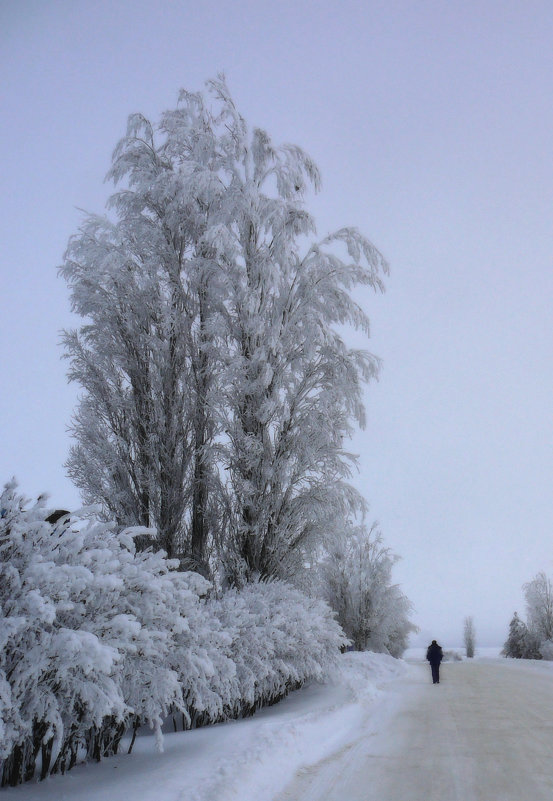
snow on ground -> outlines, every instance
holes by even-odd
[[[300,771],[273,801],[447,801],[550,801],[553,797],[553,680],[552,665],[528,660],[510,660],[483,654],[478,658],[447,662],[442,666],[439,685],[432,685],[429,668],[419,659],[413,659],[403,679],[389,685],[385,714],[379,715],[376,728],[372,714],[360,729],[358,739],[352,746]]]
[[[54,776],[41,783],[29,783],[0,793],[2,801],[129,801],[213,801],[267,801],[284,788],[300,768],[316,763],[351,746],[359,737],[359,727],[369,712],[377,729],[379,716],[385,714],[388,696],[385,684],[404,675],[408,669],[406,663],[381,654],[349,653],[341,657],[340,671],[324,684],[314,683],[295,692],[275,706],[260,711],[252,718],[165,736],[163,754],[156,753],[153,736],[138,737],[131,756],[124,754],[105,760],[101,763],[78,766],[65,776]]]

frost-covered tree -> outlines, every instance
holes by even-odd
[[[520,618],[517,612],[515,612],[509,624],[509,632],[502,651],[503,656],[511,658],[526,658],[528,631],[526,624]]]
[[[214,261],[208,235],[225,189],[218,174],[220,156],[214,134],[206,122],[202,99],[182,92],[179,108],[163,116],[158,129],[138,113],[129,118],[127,133],[116,148],[108,177],[124,187],[110,198],[111,217],[87,216],[78,234],[70,240],[61,271],[71,290],[72,309],[85,319],[80,329],[65,334],[66,354],[70,362],[69,377],[83,387],[84,393],[72,425],[76,441],[68,462],[69,475],[83,492],[84,501],[102,503],[106,516],[122,523],[157,527],[160,544],[170,556],[185,556],[188,564],[205,570],[208,530],[220,516],[212,511],[210,493],[217,481],[211,450],[217,429],[213,404],[217,360],[215,319],[222,297],[220,285],[221,265]]]
[[[68,460],[69,472],[87,502],[99,502],[119,523],[157,527],[160,543],[170,556],[179,555],[186,564],[205,570],[210,544],[218,545],[230,583],[289,574],[301,563],[304,549],[327,528],[331,510],[361,503],[347,483],[352,461],[342,447],[354,424],[363,422],[362,383],[378,371],[375,357],[348,348],[337,328],[347,324],[368,332],[368,319],[350,294],[358,283],[381,289],[386,265],[378,251],[356,231],[348,228],[311,245],[316,225],[304,206],[306,189],[320,186],[317,168],[300,147],[275,147],[264,130],[250,130],[238,112],[222,78],[208,84],[214,100],[182,91],[177,108],[164,114],[157,128],[139,114],[130,118],[127,134],[117,146],[108,176],[123,187],[110,200],[111,217],[88,216],[70,244],[61,271],[70,286],[73,309],[85,319],[80,329],[65,335],[70,377],[85,389],[72,429],[77,441]]]
[[[398,586],[392,583],[392,569],[398,558],[382,543],[382,537],[375,523],[368,532],[364,526],[345,527],[340,535],[328,547],[328,554],[320,565],[321,589],[323,596],[336,613],[338,621],[357,650],[369,650],[388,653],[399,658],[407,646],[409,634],[418,628],[408,619],[413,607]]]
[[[305,550],[327,529],[329,520],[338,508],[343,512],[359,499],[346,483],[352,462],[342,447],[354,423],[363,424],[362,384],[377,372],[378,361],[368,353],[348,349],[337,328],[346,324],[368,332],[369,320],[349,293],[355,285],[364,284],[382,290],[381,276],[388,268],[378,251],[354,229],[343,229],[319,242],[304,244],[315,232],[314,221],[305,208],[304,192],[311,185],[317,190],[320,176],[311,159],[297,146],[275,147],[267,133],[255,128],[251,134],[235,107],[223,82],[213,84],[222,108],[218,123],[227,158],[225,165],[229,186],[224,213],[224,236],[217,228],[211,241],[227,275],[227,333],[225,337],[223,397],[224,433],[223,456],[230,518],[224,552],[225,567],[232,584],[251,579],[292,575],[301,565]]]
[[[529,632],[535,636],[540,643],[553,639],[553,587],[550,580],[544,572],[539,572],[534,579],[523,586],[526,601],[527,621]]]
[[[539,654],[541,658],[547,661],[553,661],[553,640],[547,640],[540,644],[539,649]]]
[[[467,658],[473,658],[475,653],[475,630],[473,618],[470,616],[464,619],[463,635],[466,654]]]

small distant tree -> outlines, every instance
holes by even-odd
[[[550,659],[552,654],[551,645],[551,640],[542,640],[533,628],[530,628],[525,622],[521,620],[516,612],[515,612],[509,626],[509,634],[501,653],[505,657],[531,659]]]
[[[526,624],[521,620],[516,611],[509,625],[509,634],[502,651],[503,656],[511,658],[524,658],[526,654],[528,635],[528,630]]]
[[[475,651],[475,630],[473,618],[469,616],[470,617],[465,618],[464,625],[464,641],[466,652],[467,658],[473,658]]]

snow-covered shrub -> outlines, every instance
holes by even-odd
[[[169,655],[169,662],[178,675],[185,706],[182,727],[205,725],[229,718],[236,718],[252,714],[256,709],[275,702],[309,680],[322,678],[328,668],[335,663],[341,649],[347,641],[330,608],[322,600],[310,598],[284,581],[250,584],[241,589],[230,589],[220,597],[214,597],[187,611],[188,631],[176,636],[174,649]],[[173,726],[180,728],[181,724],[175,717]],[[206,584],[200,576],[194,574],[197,581]]]
[[[185,708],[183,728],[211,723],[224,719],[235,706],[240,693],[236,667],[232,658],[232,633],[226,631],[216,610],[220,601],[202,599],[201,603],[187,610],[188,630],[176,635],[174,647],[169,659],[178,676],[182,691]],[[191,585],[198,595],[204,596],[210,585],[198,573],[189,573]]]
[[[322,600],[313,600],[285,582],[261,583],[229,591],[220,598],[206,599],[209,583],[198,574],[176,571],[177,562],[158,552],[135,550],[134,537],[147,532],[142,527],[117,532],[112,524],[67,516],[50,523],[44,499],[28,507],[12,482],[0,496],[0,772],[2,784],[16,784],[32,777],[70,769],[81,758],[96,758],[115,753],[126,729],[147,723],[155,730],[161,747],[161,724],[169,713],[182,716],[183,728],[244,715],[279,699],[308,680],[321,678],[347,641],[330,608]]]
[[[348,642],[330,608],[321,600],[309,598],[299,590],[284,582],[275,581],[247,585],[241,590],[230,590],[211,604],[223,627],[231,636],[229,654],[236,667],[236,679],[238,683],[238,693],[228,713],[234,716],[250,714],[261,706],[273,703],[310,679],[321,679],[326,670],[335,663],[341,648]]]
[[[1,627],[3,644],[0,660],[0,668],[9,688],[12,709],[17,713],[17,727],[11,727],[11,737],[2,742],[2,783],[16,783],[32,775],[38,758],[42,760],[42,774],[46,775],[57,761],[63,759],[64,749],[72,734],[77,744],[85,733],[100,728],[105,717],[123,720],[126,708],[113,675],[119,653],[108,644],[101,642],[87,626],[79,625],[76,618],[90,615],[85,605],[95,576],[84,565],[66,562],[67,543],[59,525],[53,527],[47,522],[44,504],[39,502],[27,511],[13,483],[5,488],[0,500],[0,600],[2,611]]]
[[[172,570],[177,564],[164,558],[162,552],[135,553],[133,537],[144,529],[126,530],[117,534],[109,524],[63,518],[52,524],[46,520],[48,511],[42,501],[27,509],[13,482],[6,487],[0,499],[0,640],[0,754],[3,784],[23,781],[39,769],[41,776],[71,768],[80,754],[96,757],[115,752],[126,727],[133,721],[147,723],[159,732],[162,721],[172,707],[186,712],[180,681],[170,659],[176,646],[194,651],[197,634],[191,634],[190,618],[199,618],[198,577]]]
[[[443,650],[443,662],[453,662],[462,661],[462,656],[458,651],[450,649],[451,650]]]

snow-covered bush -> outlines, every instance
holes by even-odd
[[[451,650],[443,650],[443,662],[451,662],[462,661],[462,656],[458,651],[450,649]]]
[[[133,538],[140,530],[126,530],[117,534],[109,524],[64,518],[49,524],[45,503],[40,501],[27,509],[13,482],[6,487],[0,499],[0,633],[2,649],[0,655],[0,754],[3,784],[22,781],[39,771],[41,776],[71,768],[81,754],[97,758],[115,752],[126,727],[132,722],[146,722],[159,732],[162,721],[172,707],[186,712],[180,681],[169,659],[177,643],[193,652],[199,634],[192,634],[189,618],[198,616],[200,605],[196,576],[171,570],[176,566],[159,552],[135,553]]]
[[[407,646],[409,633],[418,630],[410,621],[411,604],[397,585],[392,584],[392,569],[398,558],[382,543],[381,535],[374,525],[369,532],[364,526],[345,526],[328,548],[328,554],[320,565],[321,591],[323,596],[336,613],[338,621],[356,649],[388,653],[395,657],[400,657]]]
[[[205,725],[226,719],[247,716],[260,707],[274,703],[307,681],[322,678],[330,667],[334,665],[347,640],[328,605],[319,599],[311,599],[292,585],[279,581],[249,584],[240,590],[232,589],[217,597],[204,601],[194,612],[188,611],[189,632],[186,639],[182,634],[177,636],[174,650],[169,656],[170,663],[178,675],[186,708],[182,725],[175,717],[174,728]]]
[[[137,528],[117,532],[112,524],[66,515],[52,523],[44,499],[28,507],[12,482],[0,496],[0,775],[3,786],[69,769],[81,758],[99,758],[116,752],[125,730],[147,723],[155,730],[161,748],[161,723],[170,713],[186,727],[249,714],[262,705],[274,702],[309,679],[321,678],[347,640],[328,606],[283,582],[262,583],[227,592],[220,598],[206,598],[210,584],[197,573],[178,572],[176,560],[167,560],[161,551],[135,551],[134,537],[147,531]]]
[[[65,746],[71,733],[77,744],[87,733],[99,728],[106,717],[112,716],[116,722],[124,719],[126,708],[113,675],[119,653],[108,644],[101,642],[81,620],[92,614],[86,608],[94,578],[85,565],[66,562],[67,543],[59,525],[53,527],[47,522],[44,504],[39,502],[27,511],[12,483],[6,487],[0,499],[0,582],[3,646],[0,657],[0,671],[9,688],[11,710],[17,714],[16,726],[10,726],[10,738],[2,741],[2,783],[16,783],[32,775],[39,756],[42,762],[42,774],[46,776],[58,759],[63,760]]]
[[[232,658],[232,634],[225,629],[216,610],[220,602],[216,599],[203,599],[200,605],[188,610],[188,631],[179,633],[175,638],[175,646],[168,658],[179,678],[185,705],[183,728],[217,722],[228,716],[230,710],[235,708],[240,691],[235,663]],[[203,596],[210,585],[199,574],[189,573],[190,580],[196,579],[195,591]]]
[[[241,591],[231,590],[212,603],[212,609],[231,638],[229,655],[236,667],[236,679],[238,683],[238,693],[228,712],[231,716],[252,714],[259,707],[273,703],[308,680],[321,678],[336,661],[341,649],[348,641],[328,605],[320,600],[311,598],[285,582],[273,581],[246,585]]]

